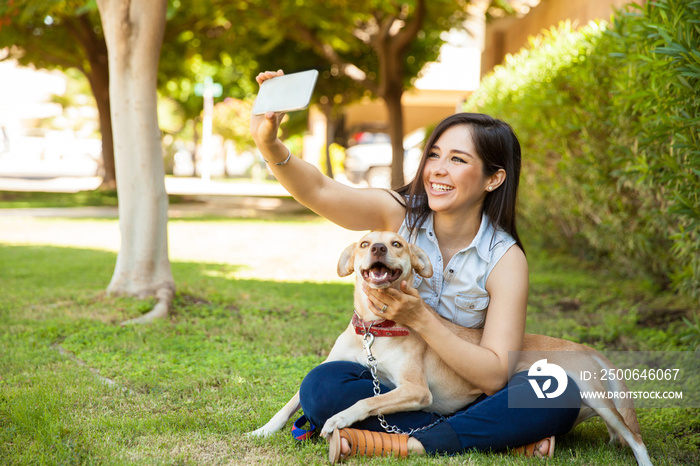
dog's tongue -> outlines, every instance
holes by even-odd
[[[386,282],[389,276],[390,271],[388,268],[381,266],[377,267],[370,268],[369,274],[370,280],[374,283],[381,283]]]
[[[383,265],[375,264],[369,269],[366,273],[365,279],[371,283],[375,285],[381,285],[395,280],[397,276],[400,271],[394,271]]]

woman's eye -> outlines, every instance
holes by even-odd
[[[452,161],[458,163],[466,163],[466,160],[463,159],[459,157],[454,156],[453,158],[452,156]]]
[[[427,157],[430,158],[439,158],[439,154],[438,154],[434,152],[430,152]]]

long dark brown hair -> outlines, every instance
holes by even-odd
[[[429,138],[424,148],[422,157],[414,180],[396,191],[407,199],[407,225],[411,236],[425,221],[431,213],[422,176],[428,156],[438,138],[448,129],[457,125],[470,126],[471,136],[478,156],[483,163],[483,172],[486,177],[493,175],[500,169],[506,170],[506,179],[496,190],[486,193],[481,212],[486,214],[495,227],[507,232],[524,252],[516,227],[516,202],[521,166],[521,150],[519,142],[510,125],[502,121],[483,114],[471,113],[459,113],[446,118],[437,126]]]

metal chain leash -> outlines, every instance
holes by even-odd
[[[371,347],[374,342],[375,336],[370,332],[371,328],[371,323],[369,328],[365,330],[363,337],[363,347],[367,354],[367,361],[373,381],[373,392],[375,397],[380,395],[381,392],[379,379],[376,374],[377,372],[377,361],[371,351]],[[391,425],[385,420],[384,415],[380,413],[377,417],[382,428],[388,433],[407,435],[412,435],[416,433],[424,431],[443,421],[445,418],[442,416],[434,422],[426,426],[418,428],[412,428],[407,432],[403,431],[395,425]]]

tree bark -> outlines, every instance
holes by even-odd
[[[109,73],[106,49],[105,52],[104,60],[94,61],[91,60],[92,71],[87,75],[96,103],[98,111],[102,145],[103,178],[100,189],[116,189],[116,177],[114,153],[114,147],[111,117],[109,89]]]
[[[397,91],[389,93],[383,96],[389,118],[389,127],[388,129],[391,141],[392,151],[391,180],[391,189],[397,189],[405,184],[404,173],[404,153],[403,140],[404,136],[403,123],[403,110],[401,102],[403,92],[403,88],[397,88]]]
[[[116,190],[116,171],[113,140],[109,94],[109,84],[107,79],[107,82],[98,81],[94,86],[92,84],[98,110],[101,134],[102,147],[103,177],[100,189],[111,190]]]
[[[325,151],[326,175],[331,178],[334,178],[334,174],[332,164],[332,160],[330,151],[330,147],[333,142],[335,131],[335,123],[333,119],[333,107],[331,103],[321,104],[320,106],[326,119]]]
[[[68,19],[64,22],[69,32],[84,49],[89,65],[89,69],[83,66],[78,66],[87,78],[97,105],[102,143],[102,154],[103,178],[100,188],[105,189],[116,189],[116,180],[109,94],[109,74],[108,53],[106,43],[103,37],[97,35],[94,31],[94,27],[86,13],[74,19]]]
[[[158,63],[165,25],[167,0],[98,0],[109,57],[109,89],[119,207],[121,243],[113,276],[107,290],[110,293],[142,297],[157,296],[158,302],[154,309],[145,315],[127,323],[142,323],[166,315],[174,295],[175,287],[168,256],[167,235],[167,220],[168,200],[164,182],[164,169],[156,102],[156,83]]]
[[[404,155],[403,140],[404,136],[403,121],[403,108],[401,102],[404,89],[403,81],[405,69],[404,62],[407,50],[423,26],[426,14],[426,0],[418,0],[415,9],[411,18],[386,18],[380,23],[379,32],[370,42],[377,53],[379,60],[379,79],[378,94],[384,101],[387,109],[389,122],[389,131],[392,147],[391,189],[397,189],[405,184],[403,169],[404,165]],[[392,32],[396,21],[401,21],[405,23],[397,32]]]

